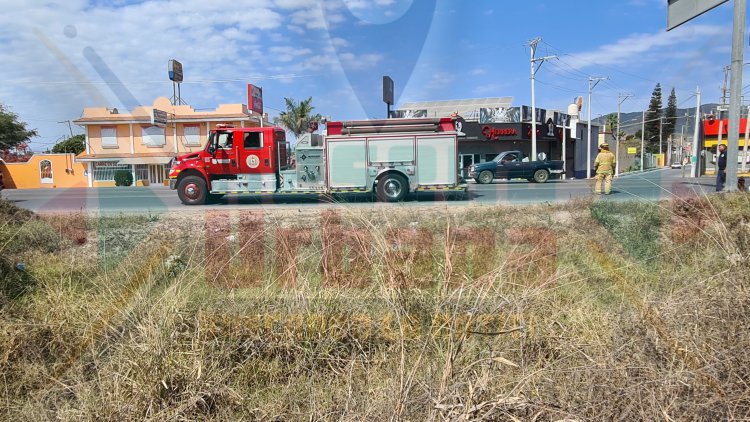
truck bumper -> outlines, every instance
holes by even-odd
[[[169,186],[171,190],[175,190],[176,189],[176,185],[177,179],[169,179]]]

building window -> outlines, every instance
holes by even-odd
[[[52,166],[51,162],[48,160],[42,160],[40,163],[40,169],[41,183],[53,183]]]
[[[142,126],[142,143],[147,146],[154,147],[164,146],[166,142],[165,141],[165,129],[161,127],[155,126]]]
[[[98,181],[114,181],[114,175],[116,171],[121,170],[131,171],[130,166],[125,164],[120,164],[114,161],[102,161],[98,162],[93,162],[93,170],[92,172],[93,180]]]
[[[186,125],[183,127],[184,135],[184,146],[201,146],[200,133],[200,125]]]
[[[107,148],[117,148],[118,146],[117,136],[115,127],[101,127],[101,137],[102,147]]]

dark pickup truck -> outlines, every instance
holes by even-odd
[[[543,160],[539,161],[524,161],[524,155],[519,151],[507,151],[499,154],[493,161],[476,164],[469,167],[469,177],[473,178],[477,183],[484,184],[489,184],[496,178],[515,179],[522,178],[532,182],[543,183],[549,179],[551,175],[560,175],[563,171],[563,161],[558,160],[554,161]]]

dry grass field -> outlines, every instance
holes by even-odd
[[[528,207],[399,208],[341,211],[194,212],[183,214],[98,216],[82,215],[35,215],[0,200],[0,419],[9,421],[72,420],[234,421],[239,420],[467,420],[524,421],[749,420],[750,408],[750,196],[735,194],[659,203],[585,201]]]

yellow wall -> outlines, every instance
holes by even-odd
[[[131,154],[130,131],[129,123],[121,123],[112,125],[88,125],[89,144],[92,154]],[[156,153],[172,153],[183,154],[200,150],[205,146],[205,142],[208,135],[207,123],[203,122],[199,123],[188,123],[187,125],[199,125],[201,146],[186,146],[184,140],[185,124],[181,123],[177,124],[178,151],[175,151],[174,144],[174,128],[170,126],[165,128],[165,145],[156,147],[144,145],[142,135],[144,126],[150,125],[133,124],[133,151],[135,154]],[[117,130],[118,144],[118,148],[106,148],[102,146],[101,139],[101,126],[116,126]],[[236,127],[241,127],[241,121],[228,121]],[[215,129],[217,123],[211,122],[210,129]]]
[[[74,158],[73,154],[38,154],[31,157],[29,161],[25,163],[0,163],[0,169],[3,174],[3,180],[5,188],[16,189],[51,188],[88,187],[87,178],[84,174],[86,167],[85,163],[73,163]],[[52,166],[52,175],[53,183],[49,184],[41,184],[40,161],[47,160],[51,162]],[[65,170],[70,168],[70,172]]]
[[[95,154],[130,153],[130,134],[128,124],[112,124],[110,125],[92,125],[88,127],[88,142],[90,146],[90,153]],[[102,145],[101,132],[101,127],[115,127],[117,136],[117,148],[111,147],[105,147]]]

